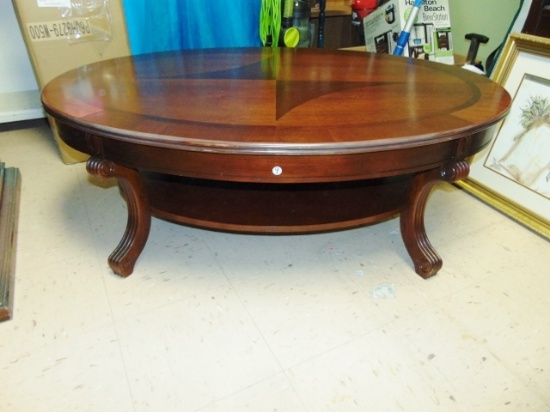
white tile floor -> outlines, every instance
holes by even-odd
[[[374,226],[341,232],[303,236],[257,236],[216,233],[175,225],[154,219],[150,238],[132,276],[124,280],[111,273],[105,259],[120,239],[126,222],[125,204],[113,182],[102,182],[87,175],[83,164],[63,165],[46,125],[33,123],[31,128],[0,132],[0,159],[9,167],[19,167],[23,179],[18,239],[14,319],[0,324],[0,408],[1,412],[57,411],[284,411],[299,412],[344,411],[550,411],[550,243],[449,184],[436,188],[425,213],[429,236],[444,259],[443,269],[431,280],[423,280],[414,273],[400,237],[397,219]]]

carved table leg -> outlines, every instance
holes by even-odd
[[[149,234],[151,221],[151,216],[146,188],[142,178],[137,170],[118,165],[108,160],[95,157],[91,157],[87,163],[87,169],[90,174],[99,176],[105,178],[112,177],[116,177],[123,195],[128,207],[128,219],[126,229],[123,237],[118,245],[108,258],[109,265],[115,273],[123,277],[127,277],[133,272],[134,266],[145,245]]]
[[[436,183],[440,180],[452,182],[465,178],[469,172],[469,166],[467,162],[462,160],[450,164],[446,167],[416,174],[412,180],[408,195],[400,217],[400,225],[402,237],[407,250],[413,261],[416,273],[425,279],[435,275],[442,266],[442,260],[437,253],[431,244],[426,234],[424,223],[424,214],[427,201],[431,190]]]

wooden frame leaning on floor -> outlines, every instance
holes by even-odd
[[[15,260],[17,229],[18,220],[21,182],[21,177],[18,169],[14,168],[5,168],[4,163],[0,163],[0,321],[8,320],[12,318],[13,312],[13,297],[15,278]]]
[[[489,147],[472,158],[469,178],[457,184],[477,197],[546,238],[550,238],[550,124],[548,120],[550,112],[550,39],[526,34],[513,33],[509,38],[494,72],[494,80],[505,88],[513,98],[511,110],[508,116],[502,123]]]

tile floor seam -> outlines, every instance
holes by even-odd
[[[394,333],[398,334],[398,337],[403,344],[403,346],[409,350],[410,345],[415,344],[409,340],[402,332],[402,331],[398,329],[394,329]],[[452,380],[450,380],[445,372],[441,368],[436,365],[430,366],[435,369],[439,374],[450,386],[454,386]],[[474,408],[469,399],[461,400],[461,402],[468,402],[468,407],[463,411],[467,412],[475,410]],[[420,361],[420,358],[411,350],[410,352],[412,357]]]
[[[214,257],[218,266],[235,294],[237,296],[242,307],[245,311],[250,320],[254,326],[257,332],[270,352],[277,364],[280,369],[280,373],[284,375],[286,380],[293,389],[294,392],[304,407],[305,411],[303,412],[311,412],[307,406],[303,398],[295,386],[289,378],[287,370],[282,365],[280,359],[276,355],[272,347],[258,326],[256,321],[250,312],[240,293],[238,292],[230,278],[227,276],[227,272],[219,262],[217,255],[213,253],[209,242],[205,242],[207,246],[211,253]]]
[[[215,405],[222,401],[229,399],[254,387],[262,383],[266,382],[279,375],[283,374],[288,384],[293,387],[295,393],[299,398],[302,402],[302,400],[292,384],[286,375],[285,370],[280,371],[272,375],[253,383],[234,392],[221,397],[217,399],[211,403],[207,405],[202,406],[191,412],[200,412],[205,410],[210,407]],[[309,412],[305,405],[303,405],[305,410],[302,412]],[[295,412],[301,412],[299,411],[292,411]]]
[[[533,389],[531,385],[524,380],[520,375],[520,373],[508,364],[508,362],[502,359],[495,352],[495,350],[486,339],[478,340],[476,338],[476,343],[483,346],[488,354],[489,354],[512,376],[516,379],[528,390],[540,400],[550,405],[550,401],[546,399],[542,394],[538,393],[538,391]],[[476,336],[476,333],[467,325],[462,322],[453,315],[453,313],[449,313],[445,308],[440,308],[445,314],[464,330],[468,332],[472,336]]]
[[[266,338],[258,326],[256,321],[250,312],[248,307],[240,294],[229,277],[227,275],[226,271],[220,264],[215,254],[213,254],[210,246],[207,241],[207,246],[214,257],[218,266],[223,274],[226,280],[230,286],[233,292],[238,299],[240,303],[242,308],[246,313],[249,319],[252,323],[257,333],[261,336],[264,343],[269,350],[273,357],[276,361],[282,373],[284,370],[279,360],[275,354],[272,347],[269,344]]]

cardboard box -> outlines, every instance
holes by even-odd
[[[435,61],[448,64],[454,63],[450,13],[449,12],[449,0],[425,0],[419,12],[403,54],[410,57]],[[399,34],[404,27],[415,0],[391,0],[380,7],[364,18],[363,23],[367,51],[392,54],[395,48]]]
[[[41,91],[49,81],[69,70],[101,60],[130,55],[126,27],[121,0],[97,0],[92,3],[97,7],[89,7],[91,2],[80,2],[68,0],[12,0],[12,1]],[[51,123],[63,162],[70,164],[85,161],[88,156],[71,148],[61,141],[51,121]],[[81,8],[76,4],[82,4]]]

